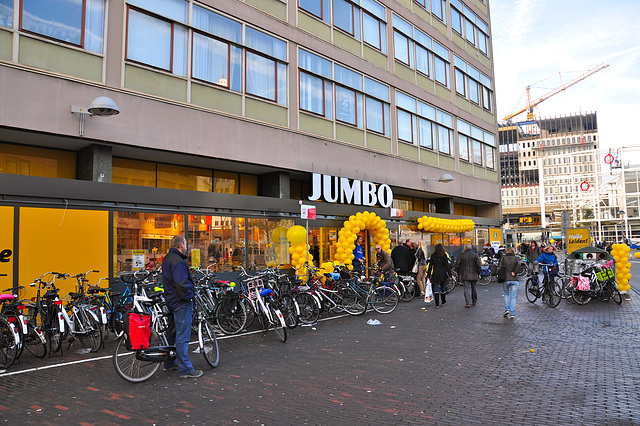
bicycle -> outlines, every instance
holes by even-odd
[[[0,369],[6,369],[10,367],[18,356],[21,351],[21,345],[20,336],[17,328],[14,323],[18,321],[15,316],[7,316],[3,314],[0,317]],[[10,301],[14,300],[14,294],[2,294],[0,297],[0,302]],[[6,274],[2,274],[1,276],[6,276]]]
[[[164,333],[157,332],[151,324],[149,344],[148,349],[132,350],[127,349],[127,336],[123,334],[116,343],[113,350],[112,363],[117,374],[123,379],[132,383],[139,383],[147,380],[155,374],[160,367],[161,363],[175,361],[177,355],[175,346],[168,345]],[[208,364],[214,369],[219,363],[219,349],[216,335],[212,325],[201,310],[195,309],[194,320],[197,324],[196,328],[198,337],[198,352],[202,354]],[[149,323],[154,325],[153,316],[158,314],[159,310],[152,307],[158,303],[160,299],[134,294],[133,299],[133,312],[152,316]],[[154,324],[160,324],[157,320]]]
[[[2,305],[0,312],[12,323],[14,323],[20,339],[20,345],[16,360],[20,357],[25,347],[28,352],[39,358],[43,358],[47,353],[47,344],[45,334],[29,320],[28,316],[24,315],[22,312],[34,306],[30,300],[19,299],[19,292],[25,289],[21,285],[20,287],[3,290],[10,293],[0,295],[0,301]]]
[[[364,298],[365,302],[365,310],[371,307],[377,312],[383,314],[387,314],[393,312],[398,305],[400,297],[396,290],[394,289],[389,277],[385,276],[384,272],[381,271],[376,268],[369,268],[372,272],[370,281],[363,280],[353,283],[353,287],[360,296]]]
[[[612,300],[619,305],[622,303],[622,296],[617,287],[615,280],[615,274],[611,266],[613,262],[612,260],[602,267],[594,265],[586,269],[578,274],[574,274],[572,278],[571,293],[572,298],[578,305],[584,305],[589,302],[592,298],[597,298],[605,302]]]
[[[251,277],[245,281],[248,298],[256,316],[259,320],[264,333],[272,329],[283,343],[287,340],[287,328],[282,314],[278,308],[273,290],[265,287],[263,281],[259,278]]]
[[[530,273],[525,285],[525,292],[527,300],[531,303],[534,303],[539,297],[550,307],[554,308],[558,306],[561,300],[561,296],[562,288],[554,276],[550,275],[549,271],[553,264],[539,264],[543,266],[544,276],[542,286],[540,283],[538,273],[533,270]]]

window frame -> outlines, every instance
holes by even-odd
[[[87,15],[87,0],[82,0],[81,12],[80,35],[80,44],[45,34],[29,29],[24,28],[23,22],[24,6],[23,0],[18,1],[18,27],[19,31],[30,34],[67,45],[72,46],[100,55],[104,55],[104,47],[106,27],[107,1],[103,1],[102,30],[102,35],[101,52],[96,52],[86,47],[85,39]],[[15,9],[11,10],[15,13]]]
[[[243,94],[255,97],[282,105],[279,101],[278,96],[279,92],[278,81],[279,83],[278,66],[280,64],[286,64],[270,56],[262,54],[262,53],[247,47],[243,47],[244,53],[244,68],[243,79],[244,83],[243,88]],[[274,68],[274,99],[273,99],[253,93],[248,92],[248,63],[247,56],[249,53],[273,62]]]
[[[232,55],[231,50],[232,46],[236,45],[227,40],[215,36],[211,34],[193,27],[190,27],[192,35],[191,36],[191,54],[190,69],[191,67],[190,78],[193,80],[226,88],[231,90],[231,80],[230,76],[231,72],[231,59]],[[206,37],[227,45],[227,82],[226,86],[213,81],[211,81],[194,76],[194,72],[195,68],[193,64],[194,57],[195,39],[196,34]],[[239,49],[246,50],[242,45]]]
[[[127,4],[125,40],[125,46],[124,59],[129,62],[174,74],[173,68],[174,66],[174,60],[175,26],[176,22],[162,16],[129,4]],[[170,59],[169,58],[170,68],[168,69],[129,58],[129,40],[130,18],[130,12],[132,9],[139,13],[149,16],[153,18],[171,24]],[[187,26],[188,30],[192,28]]]

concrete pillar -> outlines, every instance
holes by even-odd
[[[79,180],[85,180],[110,183],[112,176],[112,149],[110,146],[96,145],[91,145],[80,150],[78,157],[77,175]]]
[[[262,196],[286,199],[290,199],[290,176],[288,173],[280,172],[275,172],[262,175]]]

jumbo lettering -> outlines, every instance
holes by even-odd
[[[389,185],[385,184],[377,184],[367,181],[363,181],[355,179],[351,180],[347,178],[313,173],[311,181],[312,187],[311,195],[307,198],[311,201],[324,200],[325,202],[371,206],[379,205],[386,208],[392,206],[393,197],[393,193]]]

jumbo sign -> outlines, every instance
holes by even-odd
[[[351,180],[347,178],[312,173],[312,192],[308,199],[312,201],[321,200],[332,203],[337,203],[370,206],[380,205],[382,207],[387,208],[392,205],[393,197],[393,193],[390,187],[386,184],[381,184],[377,185],[371,182],[358,180]]]

